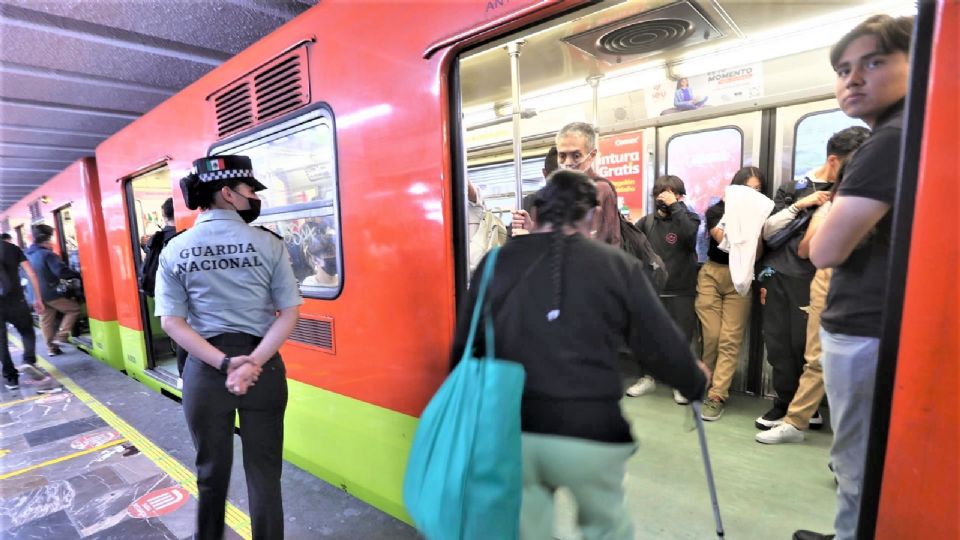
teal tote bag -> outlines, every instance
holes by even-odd
[[[403,491],[405,505],[418,530],[429,540],[514,540],[518,538],[522,485],[520,406],[526,373],[519,363],[494,358],[494,334],[486,292],[491,279],[499,248],[494,248],[487,257],[462,359],[428,404],[421,417],[408,460]],[[485,358],[473,358],[473,346],[482,308],[485,314]]]

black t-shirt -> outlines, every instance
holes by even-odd
[[[669,208],[666,216],[662,217],[655,211],[638,221],[637,225],[647,237],[654,250],[663,260],[668,273],[668,279],[660,295],[671,295],[692,296],[696,294],[698,263],[696,248],[696,242],[700,219],[697,214],[688,210],[684,203],[677,202]]]
[[[23,298],[23,291],[20,285],[19,270],[20,264],[26,260],[24,253],[18,246],[5,241],[0,241],[0,297],[9,300]]]
[[[725,202],[721,200],[712,206],[708,208],[705,214],[706,220],[706,228],[705,232],[709,242],[708,255],[708,259],[713,262],[725,265],[729,265],[729,254],[723,250],[719,249],[719,245],[710,233],[711,229],[715,228],[719,223],[725,212]]]
[[[856,247],[846,260],[834,270],[821,323],[829,333],[880,338],[882,311],[889,277],[887,268],[889,255],[892,219],[891,210],[877,224],[861,244]],[[870,136],[853,155],[847,164],[838,192],[838,196],[864,197],[893,205],[896,191],[900,159],[900,143],[903,119],[902,103],[886,114]]]

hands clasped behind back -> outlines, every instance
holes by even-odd
[[[232,357],[227,371],[226,388],[232,393],[239,396],[244,395],[257,381],[262,371],[262,367],[256,362],[252,356],[246,355]]]

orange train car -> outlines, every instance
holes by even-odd
[[[25,249],[31,242],[30,228],[33,224],[44,223],[54,228],[54,247],[65,263],[81,272],[85,296],[83,304],[84,312],[72,342],[96,358],[117,369],[123,369],[115,302],[111,280],[103,218],[101,208],[96,164],[94,158],[83,158],[73,163],[16,204],[7,209],[3,214],[16,241]]]

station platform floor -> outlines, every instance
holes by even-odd
[[[18,391],[0,388],[0,539],[190,539],[196,512],[194,450],[178,403],[148,389],[72,347],[65,347],[66,354],[50,358],[38,339],[39,366],[55,380],[38,384],[22,374]],[[751,396],[733,395],[721,420],[706,425],[726,539],[789,539],[796,528],[830,532],[834,510],[834,480],[827,466],[830,431],[808,432],[804,443],[768,446],[755,443],[753,422],[771,403]],[[622,401],[640,446],[628,465],[625,487],[638,539],[692,540],[716,537],[711,505],[690,408],[674,404],[669,388],[660,386],[654,393]],[[415,529],[285,461],[282,483],[287,539],[419,539]],[[239,436],[235,440],[226,539],[251,538]],[[575,504],[564,490],[557,494],[555,539],[578,540]],[[52,386],[62,388],[54,393],[37,393]]]

